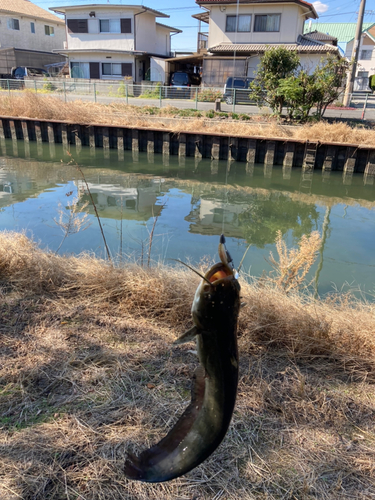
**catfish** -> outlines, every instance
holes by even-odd
[[[137,457],[131,453],[127,454],[124,471],[127,478],[147,482],[165,482],[181,476],[195,468],[210,456],[220,444],[226,435],[234,411],[238,381],[238,365],[237,326],[240,307],[240,287],[236,270],[232,267],[232,260],[225,246],[225,238],[221,234],[219,246],[220,262],[216,263],[206,272],[197,288],[192,306],[192,317],[194,326],[173,343],[179,344],[196,339],[199,364],[193,375],[190,404],[174,426],[162,440],[150,448],[144,451]]]

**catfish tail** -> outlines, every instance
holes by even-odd
[[[125,462],[124,471],[126,477],[130,479],[137,480],[143,480],[144,478],[143,472],[142,469],[139,458],[130,452],[127,452],[127,457]]]

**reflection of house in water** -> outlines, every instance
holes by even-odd
[[[230,203],[219,199],[205,198],[201,197],[200,201],[194,205],[192,210],[185,220],[191,223],[189,227],[189,232],[193,233],[209,235],[220,235],[223,229],[223,224],[225,227],[225,235],[228,237],[242,237],[242,233],[239,222],[238,215],[246,208],[246,203]]]
[[[100,214],[100,217],[116,219],[127,219],[145,221],[151,217],[160,215],[162,209],[162,205],[157,203],[160,195],[157,183],[151,183],[151,185],[143,187],[123,187],[119,185],[107,184],[96,184],[88,181],[88,186],[96,206]],[[88,195],[85,191],[85,185],[81,181],[78,183],[78,188],[81,194],[80,201],[90,201]],[[93,206],[89,205],[87,209],[90,213],[94,212]]]
[[[57,185],[56,176],[52,176],[46,172],[46,169],[41,168],[37,162],[29,160],[27,164],[27,170],[20,169],[20,160],[16,159],[7,158],[5,162],[6,170],[0,170],[0,208],[9,206],[17,202],[22,202],[30,198],[39,196],[43,192],[48,189],[54,189]],[[39,176],[35,176],[35,172],[38,168],[41,171]]]

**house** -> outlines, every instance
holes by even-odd
[[[50,8],[55,12],[65,15],[67,38],[66,47],[58,53],[66,55],[69,59],[71,77],[108,80],[122,80],[125,76],[136,82],[140,82],[145,79],[164,82],[166,78],[165,73],[166,67],[165,60],[171,56],[171,36],[182,31],[155,21],[159,18],[166,18],[170,16],[142,5],[106,4],[87,4]]]
[[[354,82],[353,90],[356,91],[370,90],[368,85],[369,81],[369,77],[375,74],[375,23],[372,26],[362,31],[359,47],[359,55],[356,70],[356,74]],[[347,43],[345,57],[349,60],[351,60],[352,56],[354,42],[354,38]]]
[[[339,48],[342,55],[345,55],[347,43],[351,40],[354,39],[356,30],[357,23],[353,22],[349,23],[328,23],[310,20],[309,22],[305,24],[304,31],[304,35],[316,31],[320,32],[337,39],[337,45]],[[374,26],[374,23],[363,23],[362,30],[367,30]]]
[[[369,76],[375,74],[375,23],[363,23],[359,49],[359,54],[353,90],[358,91],[369,90],[368,83]],[[338,44],[343,55],[350,61],[352,57],[353,46],[357,23],[315,23],[309,27],[320,31],[330,36],[337,38]],[[304,34],[309,37],[313,36],[314,32]]]
[[[201,35],[200,41],[206,45],[207,53],[202,55],[203,69],[202,79],[205,85],[212,86],[222,86],[230,75],[254,77],[262,54],[270,47],[282,46],[298,52],[303,67],[308,71],[312,71],[326,54],[338,54],[338,48],[331,44],[316,40],[303,35],[305,21],[310,18],[315,20],[318,16],[313,5],[303,0],[238,0],[195,0],[204,12],[192,16],[200,21],[209,25],[208,34],[206,44],[204,40],[204,33],[199,30]]]
[[[37,67],[45,69],[46,65],[62,62],[66,58],[52,52],[55,49],[61,49],[65,40],[65,23],[55,15],[41,8],[27,0],[0,0],[0,74],[4,75],[10,73],[12,67],[23,66]]]
[[[338,45],[338,41],[336,37],[329,35],[331,34],[321,32],[316,30],[308,32],[307,31],[304,35],[311,39],[324,43],[330,44],[337,47]]]

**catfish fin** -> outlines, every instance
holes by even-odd
[[[179,337],[174,341],[174,344],[180,344],[188,342],[194,340],[195,336],[199,334],[199,332],[196,326],[193,326],[192,328],[185,332]]]

